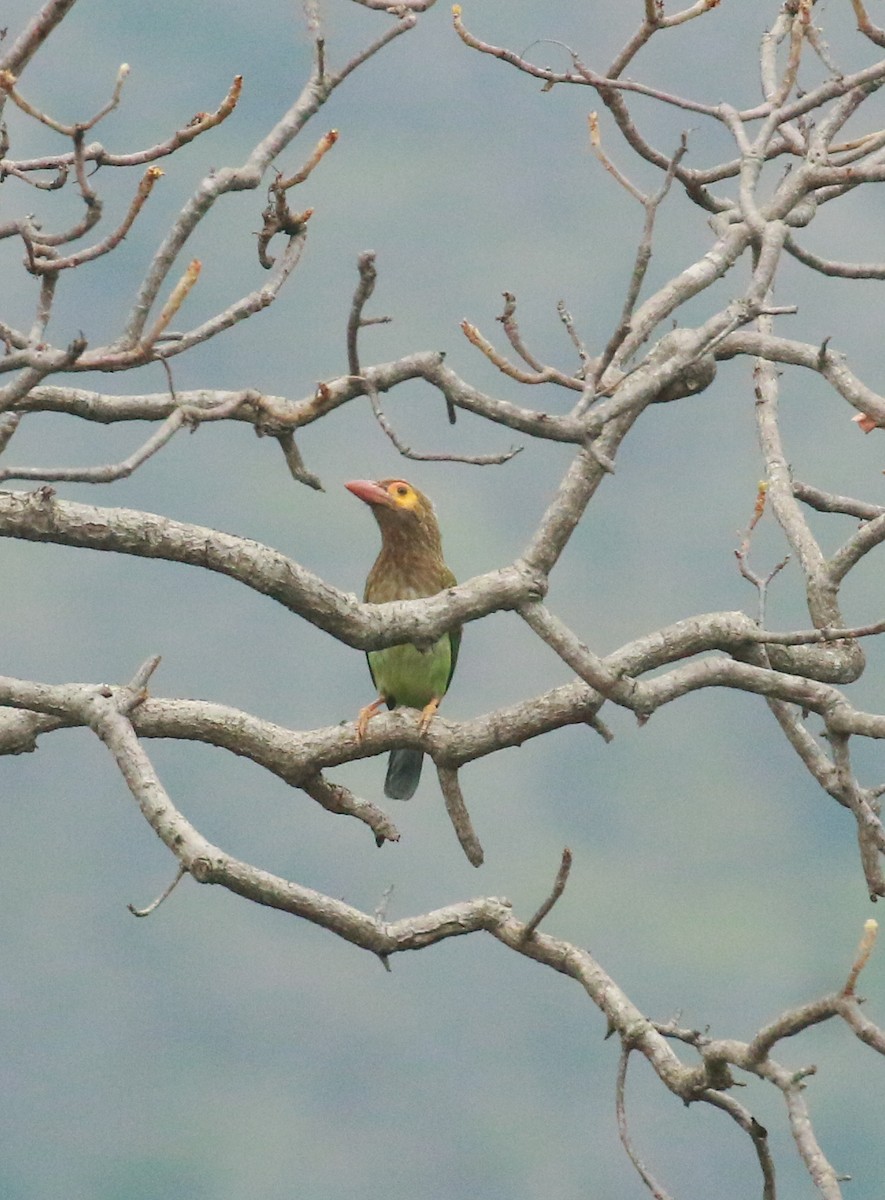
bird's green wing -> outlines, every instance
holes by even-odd
[[[451,661],[448,677],[446,684],[446,691],[450,684],[454,673],[458,658],[462,635],[462,629],[459,627],[449,632]]]
[[[372,666],[371,656],[366,652],[366,658],[368,665],[373,684],[378,691],[378,684],[376,679],[375,672]]]
[[[450,666],[446,686],[447,691],[452,679],[458,659],[462,635],[462,630],[460,626],[449,631],[450,647]],[[439,590],[444,590],[457,585],[456,577],[446,565],[442,563],[441,576],[439,580]]]

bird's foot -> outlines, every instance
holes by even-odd
[[[419,733],[425,733],[437,711],[440,703],[440,698],[434,698],[424,707],[419,724]]]
[[[357,738],[360,742],[365,736],[369,721],[376,714],[378,710],[385,702],[384,697],[380,697],[371,703],[363,707],[359,712],[357,719]]]

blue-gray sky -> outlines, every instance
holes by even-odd
[[[477,935],[393,962],[393,972],[328,934],[189,881],[146,922],[125,911],[161,891],[174,869],[93,736],[79,730],[46,737],[36,754],[0,761],[3,801],[0,1015],[5,1033],[0,1193],[11,1200],[240,1200],[244,1197],[471,1200],[630,1199],[645,1194],[616,1140],[613,1091],[617,1049],[578,986]],[[546,927],[590,949],[644,1012],[744,1038],[783,1009],[839,985],[869,910],[850,819],[805,774],[758,698],[706,692],[663,710],[641,731],[627,713],[609,712],[613,745],[575,728],[471,766],[462,779],[487,862],[475,872],[455,844],[431,770],[414,801],[394,812],[404,840],[377,852],[364,828],[332,816],[251,765],[196,745],[149,746],[171,796],[205,835],[235,854],[371,911],[391,883],[396,918],[476,894],[507,895],[526,917],[549,889],[563,844],[576,856],[570,884]],[[344,330],[360,251],[375,249],[380,277],[370,311],[393,321],[364,331],[364,362],[438,348],[467,380],[511,399],[563,411],[571,396],[520,391],[464,341],[457,324],[466,316],[498,341],[502,290],[518,293],[523,335],[541,358],[575,369],[554,305],[563,298],[592,349],[604,344],[622,304],[642,215],[595,162],[586,143],[590,90],[541,86],[460,44],[441,4],[336,93],[279,165],[294,170],[326,128],[338,127],[341,140],[298,194],[314,211],[305,259],[271,309],[174,364],[177,387],[253,387],[297,400],[346,368]],[[154,692],[223,701],[300,730],[351,719],[372,694],[364,658],[233,582],[166,564],[3,541],[4,673],[49,681],[125,681],[148,654],[163,654]],[[61,345],[82,328],[95,345],[113,334],[164,228],[208,168],[238,163],[302,86],[311,53],[299,4],[81,2],[22,77],[22,92],[58,117],[81,118],[104,102],[121,61],[133,67],[122,105],[94,134],[114,150],[151,144],[220,100],[236,72],[244,75],[243,99],[231,121],[162,164],[166,174],[121,250],[62,281],[51,337]],[[327,488],[316,494],[291,482],[275,443],[238,424],[185,434],[128,480],[106,488],[60,485],[60,496],[154,511],[257,538],[356,593],[377,550],[374,522],[341,486],[347,478],[405,473],[436,500],[451,568],[463,579],[516,556],[569,462],[570,448],[533,444],[503,468],[401,463],[361,400],[304,431],[301,450]],[[650,410],[634,430],[553,579],[549,602],[597,652],[692,613],[756,606],[731,554],[760,479],[749,363],[733,362],[704,396]],[[784,1062],[820,1066],[807,1094],[822,1142],[858,1200],[879,1200],[882,1175],[881,1065],[840,1029],[826,1027],[781,1048]],[[681,1198],[760,1193],[750,1148],[720,1115],[685,1109],[640,1065],[629,1087],[634,1139],[665,1184]],[[631,71],[663,87],[712,101],[756,102],[759,38],[779,7],[773,0],[726,0],[706,18],[660,35]],[[472,0],[463,17],[478,34],[536,56],[565,64],[564,41],[601,69],[640,19],[642,0]],[[818,381],[790,372],[783,377],[783,429],[797,474],[826,488],[880,500],[883,435],[860,436],[846,408]],[[568,679],[567,670],[510,615],[470,626],[445,712],[466,718]],[[881,372],[880,284],[834,284],[789,268],[776,299],[801,308],[780,330],[816,342],[830,335],[874,388]],[[188,313],[201,317],[264,281],[254,250],[264,192],[224,199],[194,241],[205,268]],[[142,426],[81,428],[64,418],[26,420],[8,455],[17,462],[100,463],[123,457],[145,436]],[[450,429],[440,399],[419,384],[392,395],[386,408],[407,441],[423,450],[505,450],[515,436],[465,415]],[[881,200],[872,189],[822,217],[807,244],[832,255],[883,258]],[[648,285],[656,286],[710,245],[705,217],[674,192],[661,216]],[[789,1145],[782,1106],[757,1085],[742,1096],[772,1133],[784,1200],[813,1195]],[[339,0],[325,4],[329,60],[339,64],[390,20]],[[0,248],[2,310],[23,322],[34,297],[16,245]],[[3,215],[38,209],[53,229],[79,210],[6,180]],[[868,562],[846,590],[846,618],[856,623],[881,617],[879,576]],[[805,626],[800,575],[789,567],[773,592],[769,624]],[[820,9],[838,62],[861,61],[846,12],[832,2]],[[636,114],[661,145],[675,146],[686,117],[637,99]],[[691,116],[690,162],[705,163],[731,152],[722,135]],[[376,758],[338,770],[340,780],[378,800],[384,768]],[[76,380],[114,391],[161,390],[165,377],[156,366],[138,375]],[[58,145],[12,112],[13,155]],[[870,650],[871,668],[851,696],[881,710],[881,653]],[[884,1020],[885,968],[874,960],[864,980],[873,1019]],[[743,287],[741,267],[685,318],[699,320]],[[136,185],[101,173],[110,226]],[[755,544],[760,567],[782,556],[781,537],[766,525]],[[603,122],[607,148],[640,183],[651,183]],[[35,6],[8,0],[2,18],[14,37]],[[882,779],[876,746],[857,751],[866,784]],[[815,522],[828,549],[849,531],[844,518]]]

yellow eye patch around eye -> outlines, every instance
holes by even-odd
[[[408,484],[403,481],[394,481],[387,486],[388,493],[394,502],[400,507],[412,510],[419,506],[418,493]]]

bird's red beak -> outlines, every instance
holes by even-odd
[[[387,492],[377,482],[366,480],[353,480],[345,484],[346,488],[353,494],[371,506],[381,505],[390,506],[390,499]]]

